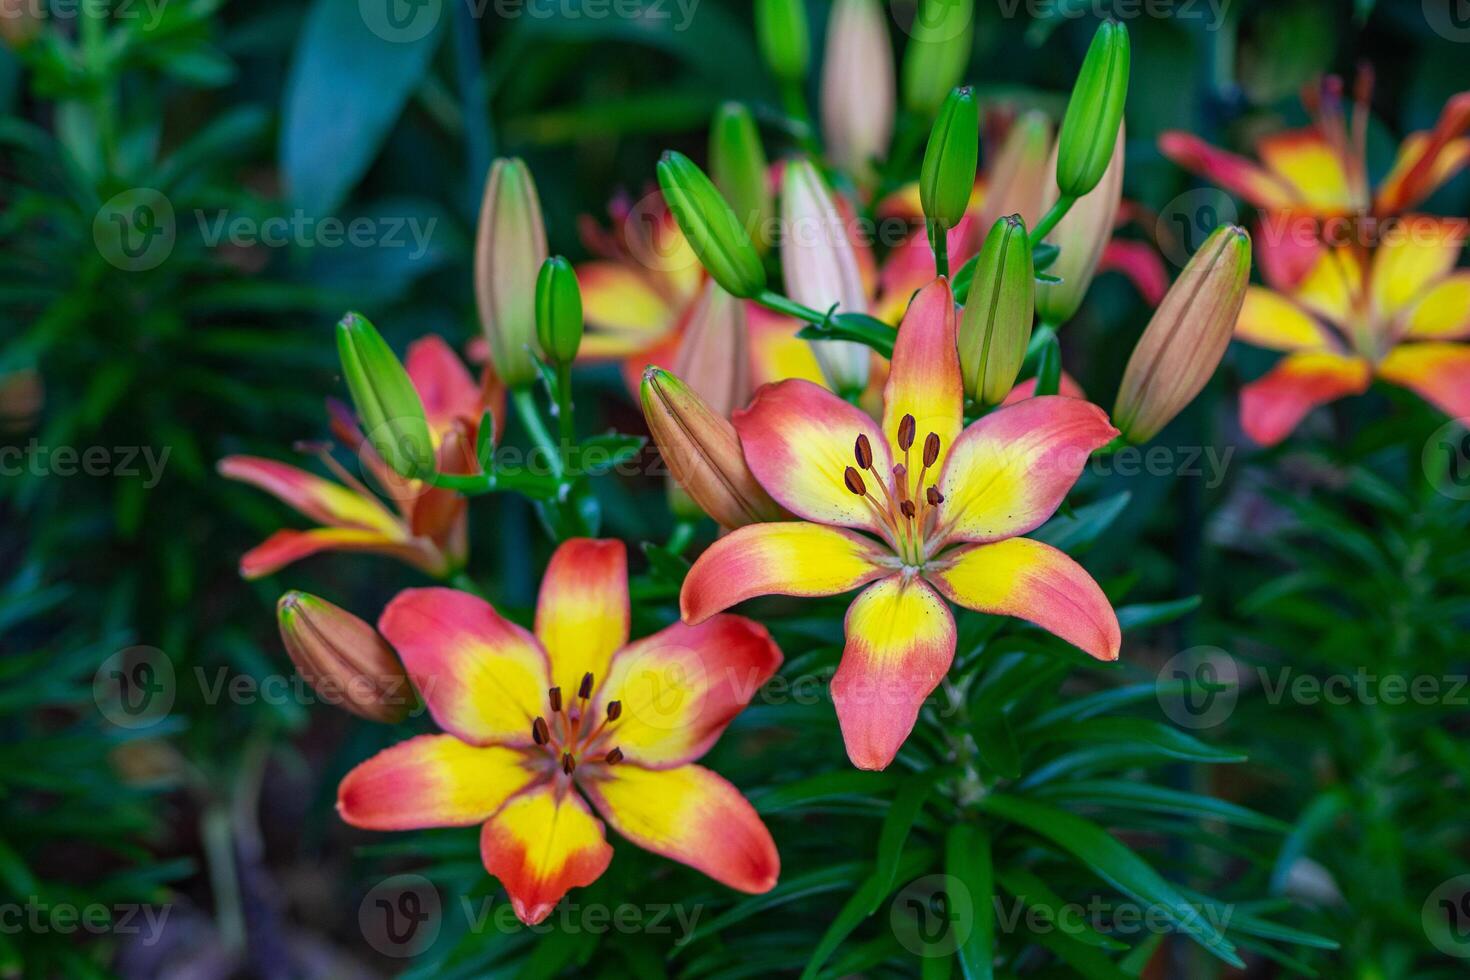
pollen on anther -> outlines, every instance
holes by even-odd
[[[844,476],[844,481],[845,485],[849,491],[858,496],[864,496],[866,493],[866,486],[861,476],[855,468],[849,466],[845,469]]]
[[[548,743],[549,739],[549,729],[545,720],[541,717],[537,717],[533,723],[532,729],[533,739],[537,745],[544,745]]]
[[[621,701],[617,700],[613,700],[607,706],[607,721],[615,721],[620,717],[622,709]]]
[[[909,450],[915,441],[916,433],[916,422],[912,414],[905,414],[900,421],[897,434],[899,448],[905,452]]]
[[[926,438],[924,448],[923,459],[925,466],[933,466],[937,461],[939,455],[941,444],[939,436],[934,433],[930,433]]]
[[[944,499],[943,495],[937,490],[937,487],[932,486],[926,489],[926,499],[930,506],[936,506],[941,503]]]
[[[870,469],[872,465],[872,453],[870,441],[865,434],[859,434],[856,438],[854,450],[856,460],[860,469]]]
[[[904,500],[900,502],[900,509],[905,518],[913,518],[916,512],[916,508],[913,502],[909,500]]]
[[[563,772],[568,775],[572,773],[576,765],[574,757],[569,753],[564,753],[561,762]]]
[[[579,698],[584,700],[590,697],[594,679],[592,672],[585,673],[580,684],[578,694]]]
[[[553,687],[548,690],[548,695],[551,709],[554,713],[562,711],[562,699],[560,687]]]
[[[614,765],[620,762],[624,757],[621,749],[616,747],[607,753],[605,760],[607,764]]]

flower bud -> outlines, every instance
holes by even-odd
[[[1126,440],[1140,444],[1152,438],[1196,397],[1211,377],[1228,347],[1247,290],[1251,261],[1251,241],[1245,230],[1233,224],[1217,228],[1189,261],[1145,329],[1126,366],[1112,418]]]
[[[713,281],[707,282],[688,319],[673,366],[673,373],[699,395],[714,412],[726,418],[749,401],[751,392],[748,327],[745,301],[735,298]]]
[[[703,510],[725,529],[781,519],[781,510],[758,483],[745,462],[738,436],[732,424],[676,376],[660,368],[649,367],[644,373],[641,389],[642,408],[654,441],[675,480]]]
[[[978,106],[972,87],[964,86],[953,90],[944,102],[932,127],[922,165],[920,180],[921,203],[926,217],[945,230],[955,227],[964,216],[974,187],[978,161]]]
[[[988,164],[985,195],[979,214],[979,229],[989,229],[998,220],[1008,214],[1019,214],[1028,227],[1034,227],[1044,211],[1048,188],[1055,195],[1055,184],[1048,167],[1048,157],[1052,147],[1052,126],[1045,113],[1033,110],[1021,115],[1013,121],[992,161]]]
[[[1061,193],[1073,197],[1081,197],[1097,185],[1108,165],[1122,120],[1130,73],[1130,51],[1127,30],[1120,22],[1108,21],[1100,26],[1094,36],[1076,81],[1060,128],[1057,180]]]
[[[832,193],[811,161],[803,159],[788,162],[784,168],[781,201],[783,240],[781,254],[786,294],[799,303],[824,313],[835,306],[839,312],[868,313],[867,295],[854,247]],[[813,341],[811,347],[826,379],[835,390],[845,393],[863,390],[867,384],[870,360],[868,348],[852,341]]]
[[[1125,128],[1120,126],[1109,165],[1098,185],[1076,201],[1067,213],[1044,240],[1059,247],[1057,258],[1046,272],[1062,281],[1037,283],[1036,291],[1036,309],[1043,322],[1060,325],[1070,320],[1081,306],[1105,249],[1112,237],[1122,194],[1124,171]],[[1051,207],[1059,193],[1053,180],[1049,185],[1043,207]],[[1055,172],[1058,151],[1054,148],[1048,171]]]
[[[337,325],[337,346],[343,372],[367,441],[398,475],[410,478],[422,478],[434,471],[434,448],[421,399],[404,367],[373,325],[359,313],[347,313]]]
[[[821,84],[822,128],[831,161],[866,185],[874,176],[873,160],[885,157],[893,131],[896,99],[893,58],[885,12],[879,0],[835,0],[829,20]]]
[[[548,258],[542,265],[536,284],[536,313],[537,335],[541,348],[549,360],[561,364],[569,364],[575,359],[583,333],[583,313],[581,295],[572,266],[563,256]]]
[[[999,405],[1011,391],[1024,360],[1032,329],[1034,298],[1034,268],[1025,225],[1018,214],[999,219],[988,233],[981,250],[959,330],[958,342],[965,393],[985,405]]]
[[[487,179],[479,220],[474,259],[476,299],[482,326],[497,374],[508,387],[519,388],[531,383],[538,375],[532,353],[536,338],[535,296],[537,277],[548,252],[541,210],[534,182],[524,162],[514,158],[496,160]]]
[[[765,271],[759,256],[749,237],[727,202],[706,175],[691,161],[679,152],[667,151],[657,165],[657,174],[664,198],[691,247],[711,276],[730,293],[741,298],[751,298],[766,287]]]
[[[964,75],[971,56],[974,21],[973,0],[920,0],[910,31],[911,38],[905,50],[902,68],[903,103],[910,111],[926,116],[933,114]]]
[[[773,195],[768,170],[768,163],[755,122],[749,110],[742,103],[726,102],[717,111],[711,126],[710,159],[713,182],[724,196],[759,252],[764,253],[770,248],[770,222],[774,215]]]
[[[809,58],[809,35],[804,0],[756,0],[755,9],[756,30],[761,51],[773,74],[782,81],[801,81],[807,74]]]
[[[291,591],[281,597],[277,606],[280,635],[291,659],[303,679],[325,700],[366,719],[387,723],[402,722],[416,702],[408,677],[389,644],[365,621],[325,600],[303,592]]]

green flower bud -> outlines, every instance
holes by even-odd
[[[809,59],[809,32],[803,0],[756,0],[755,11],[756,32],[762,53],[774,76],[784,81],[801,81],[807,74]]]
[[[920,0],[910,32],[911,38],[904,52],[902,68],[902,92],[904,107],[925,117],[935,112],[954,86],[960,82],[968,66],[972,50],[974,19],[974,0]]]
[[[961,321],[958,342],[965,393],[985,405],[998,405],[1009,394],[1020,371],[1031,336],[1034,307],[1034,273],[1032,255],[1024,223],[1018,214],[998,219],[985,238]]]
[[[536,284],[536,314],[537,336],[542,350],[550,361],[562,364],[570,363],[575,359],[582,337],[584,324],[581,294],[572,266],[563,256],[548,258],[542,265]]]
[[[717,110],[711,127],[709,156],[714,184],[725,196],[757,249],[763,254],[770,246],[770,229],[768,224],[774,212],[773,196],[768,176],[768,163],[755,122],[749,110],[740,103],[726,102]]]
[[[964,217],[975,183],[978,159],[978,106],[972,87],[966,86],[952,90],[941,108],[931,131],[921,169],[920,192],[922,207],[927,218],[947,230],[957,225]]]
[[[421,478],[433,472],[435,467],[434,450],[422,402],[406,370],[373,325],[359,313],[347,313],[337,325],[337,345],[342,368],[367,441],[396,473],[407,478]]]
[[[1061,193],[1070,197],[1080,197],[1096,186],[1108,165],[1122,119],[1130,72],[1130,51],[1127,30],[1121,23],[1110,21],[1100,26],[1093,39],[1075,84],[1060,128],[1057,180]]]
[[[733,211],[707,176],[691,161],[679,152],[667,151],[657,165],[657,175],[665,200],[694,252],[710,275],[728,292],[740,298],[751,298],[766,287],[766,275],[760,257]]]

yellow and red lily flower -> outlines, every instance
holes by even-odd
[[[630,613],[625,546],[616,540],[572,539],[558,547],[543,579],[533,633],[503,618],[486,600],[445,587],[400,592],[379,618],[379,631],[395,648],[442,734],[421,735],[389,748],[350,771],[339,786],[337,811],[352,826],[385,831],[480,825],[483,866],[505,886],[517,916],[528,925],[543,921],[567,891],[596,881],[612,859],[603,821],[646,850],[680,861],[741,892],[762,893],[776,885],[780,859],[770,834],[748,801],[725,779],[696,763],[781,663],[781,653],[764,628],[745,618],[722,614],[694,627],[680,623],[629,644]]]
[[[320,526],[307,530],[282,529],[241,557],[240,572],[248,580],[268,575],[297,560],[325,551],[370,552],[394,557],[439,578],[464,565],[467,546],[467,501],[460,494],[397,476],[363,437],[350,408],[329,400],[333,431],[392,502],[391,507],[331,457],[328,446],[315,446],[316,454],[340,482],[335,482],[286,463],[255,456],[233,455],[218,461],[220,475],[262,488]],[[477,472],[474,450],[479,424],[487,407],[500,419],[504,416],[504,392],[488,367],[482,383],[477,384],[449,345],[437,335],[427,335],[409,346],[405,367],[424,405],[441,473]]]
[[[945,600],[983,612],[1024,618],[1103,660],[1116,660],[1121,643],[1119,621],[1100,587],[1076,561],[1049,545],[1021,536],[1046,522],[1076,481],[1089,455],[1118,435],[1102,410],[1084,401],[1060,396],[1033,397],[999,409],[965,428],[954,302],[946,279],[928,284],[913,300],[899,328],[884,397],[882,424],[826,390],[802,380],[767,385],[734,421],[750,470],[772,497],[803,521],[746,525],[719,539],[693,564],[679,597],[684,621],[695,625],[739,602],[759,595],[832,596],[863,588],[846,613],[846,647],[831,691],[850,760],[861,769],[882,769],[891,762],[915,723],[922,704],[944,677],[956,648],[955,622]]]
[[[1271,265],[1262,266],[1270,288],[1250,287],[1235,329],[1235,337],[1251,344],[1288,353],[1268,374],[1242,388],[1241,421],[1247,435],[1264,446],[1283,440],[1314,407],[1366,390],[1374,376],[1409,389],[1452,417],[1470,416],[1470,336],[1470,270],[1454,269],[1470,228],[1470,220],[1408,215],[1396,220],[1396,230],[1371,251],[1350,247],[1326,248],[1294,287]]]

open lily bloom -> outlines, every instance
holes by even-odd
[[[1374,376],[1411,390],[1452,417],[1470,416],[1470,344],[1462,342],[1470,338],[1470,270],[1454,271],[1470,221],[1411,215],[1399,220],[1396,233],[1368,254],[1352,248],[1326,249],[1296,286],[1288,286],[1269,263],[1262,266],[1271,288],[1250,287],[1235,329],[1236,338],[1255,345],[1288,353],[1270,372],[1242,389],[1241,413],[1243,430],[1256,442],[1269,446],[1283,440],[1314,407],[1366,390]]]
[[[684,621],[697,624],[739,601],[762,595],[830,596],[865,587],[846,612],[846,647],[831,689],[849,757],[861,769],[887,767],[908,735],[924,700],[942,680],[954,656],[957,630],[945,598],[970,609],[1026,619],[1105,661],[1118,658],[1120,624],[1101,589],[1081,566],[1056,548],[1021,536],[1048,520],[1077,479],[1090,453],[1118,435],[1103,411],[1085,401],[1059,396],[1034,397],[1000,409],[964,428],[954,301],[947,280],[934,280],[915,297],[899,329],[885,392],[882,424],[818,386],[794,380],[765,387],[734,420],[750,470],[775,500],[805,521],[747,525],[718,540],[695,562],[684,583],[680,602]]]
[[[333,401],[329,406],[334,434],[357,458],[391,502],[392,507],[333,459],[327,447],[317,447],[318,456],[340,483],[278,461],[246,455],[228,456],[217,463],[221,475],[262,488],[320,526],[308,530],[282,529],[241,557],[240,572],[247,579],[268,575],[297,560],[325,551],[370,552],[392,556],[437,577],[463,565],[467,549],[466,500],[457,493],[400,477],[390,469],[360,431],[349,408]],[[488,369],[482,384],[477,384],[449,345],[434,334],[410,344],[405,367],[423,404],[441,473],[469,473],[476,469],[473,450],[484,411],[489,408],[502,418],[504,393]]]
[[[529,925],[542,921],[570,888],[591,884],[605,871],[613,853],[595,811],[633,844],[694,867],[723,884],[748,893],[766,892],[776,884],[780,860],[769,832],[738,789],[696,762],[780,664],[781,653],[762,626],[740,616],[717,616],[696,627],[678,623],[632,644],[625,547],[616,540],[570,539],[557,549],[541,586],[534,634],[502,618],[488,602],[448,587],[407,590],[393,599],[380,618],[379,631],[395,648],[442,734],[421,735],[384,750],[348,773],[339,787],[338,811],[346,822],[373,831],[480,825],[482,863],[505,887],[518,917]]]

